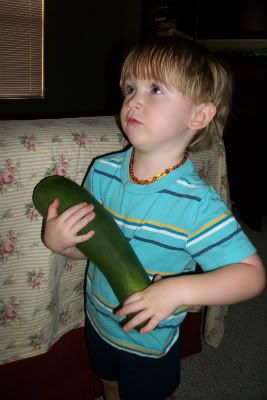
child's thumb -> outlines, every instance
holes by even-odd
[[[52,203],[49,205],[47,215],[47,221],[58,216],[59,199],[55,198],[57,199],[54,199]]]

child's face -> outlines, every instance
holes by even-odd
[[[156,150],[167,151],[173,149],[173,145],[178,147],[176,148],[187,147],[193,137],[188,126],[191,117],[195,109],[195,104],[186,96],[174,88],[167,87],[151,80],[135,79],[126,80],[123,90],[125,96],[121,111],[121,120],[122,126],[132,145],[139,149],[146,151]]]

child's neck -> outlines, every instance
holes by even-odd
[[[141,152],[135,149],[134,155],[133,170],[134,174],[137,179],[142,180],[148,179],[154,176],[163,172],[170,167],[174,166],[182,160],[185,154],[185,150],[177,151],[173,152],[173,154],[168,154],[166,157],[166,154],[154,153],[149,153]]]

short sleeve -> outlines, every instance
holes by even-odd
[[[230,264],[240,262],[257,251],[242,229],[239,223],[215,190],[209,187],[194,211],[191,220],[186,248],[192,257],[200,266],[204,271],[212,270]]]

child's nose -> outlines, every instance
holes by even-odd
[[[130,100],[128,102],[128,107],[131,108],[135,108],[137,109],[141,107],[143,103],[142,97],[140,95],[136,93],[136,94],[132,96]]]

